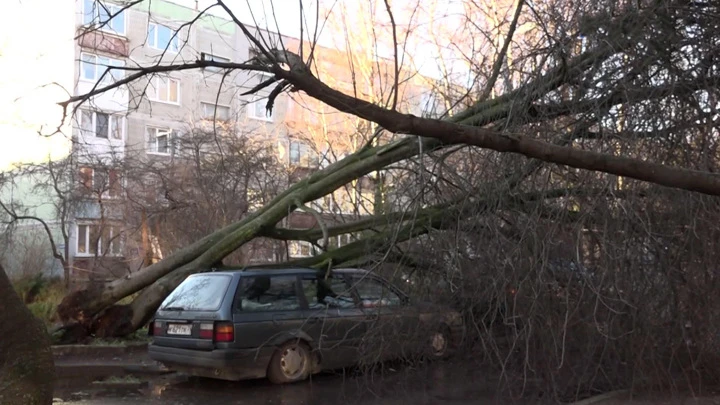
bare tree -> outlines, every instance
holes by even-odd
[[[154,283],[131,304],[133,328],[141,325],[167,292],[189,273],[203,269],[260,235],[290,212],[361,176],[423,153],[460,144],[471,145],[493,151],[517,153],[540,161],[596,171],[659,184],[712,194],[720,190],[716,175],[706,171],[677,167],[672,159],[649,161],[634,156],[601,151],[608,140],[608,122],[617,116],[617,106],[642,111],[644,118],[652,108],[661,108],[668,99],[676,100],[707,89],[716,79],[712,70],[700,69],[708,63],[700,56],[695,61],[703,75],[685,74],[664,59],[662,50],[651,41],[658,32],[672,32],[678,42],[689,41],[686,34],[668,26],[658,16],[685,24],[692,15],[692,27],[696,26],[697,5],[674,4],[670,7],[651,5],[641,8],[626,6],[615,10],[582,8],[564,9],[566,23],[557,22],[556,32],[541,35],[544,52],[536,69],[514,80],[520,84],[493,98],[478,100],[446,120],[422,118],[394,110],[334,89],[318,79],[307,62],[288,49],[267,47],[261,32],[254,34],[235,18],[236,23],[258,50],[259,55],[244,64],[201,60],[193,62],[119,68],[128,74],[122,79],[69,100],[68,104],[81,102],[110,89],[128,84],[150,74],[208,67],[271,72],[275,78],[262,84],[262,88],[278,83],[267,102],[270,108],[276,95],[289,85],[336,109],[375,123],[385,131],[420,136],[404,138],[393,143],[365,147],[289,188],[261,210],[241,221],[208,236],[127,279],[71,296],[60,309],[64,319],[69,322],[81,308],[84,314],[96,313],[124,296]],[[533,18],[536,25],[548,30],[543,11],[533,9],[525,12],[525,18]],[[654,134],[651,120],[634,126]],[[639,130],[615,135],[644,139]],[[658,82],[656,70],[665,65],[665,80]],[[691,51],[703,55],[708,51],[703,42]],[[490,181],[486,187],[498,191],[498,183]],[[342,258],[346,250],[338,249],[334,255]],[[704,29],[710,39],[714,25]],[[232,14],[222,1],[217,6]],[[496,75],[492,73],[488,86],[493,86]],[[525,171],[540,165],[533,161]],[[317,263],[327,264],[328,260],[317,258]],[[580,145],[593,143],[595,150]],[[569,46],[582,42],[582,47]]]
[[[227,226],[247,216],[273,198],[288,182],[288,173],[285,167],[279,163],[271,146],[264,140],[245,136],[236,132],[228,122],[223,122],[223,128],[214,129],[207,124],[193,126],[176,142],[174,159],[170,161],[149,161],[131,157],[126,160],[127,175],[132,183],[127,186],[135,191],[128,197],[130,201],[131,218],[144,220],[154,247],[156,257],[176,251],[219,228]],[[143,228],[143,224],[136,224],[135,229]],[[241,257],[237,257],[238,264],[243,263]]]
[[[598,1],[497,4],[466,2],[448,26],[463,27],[462,32],[435,30],[417,21],[427,10],[418,2],[397,10],[388,3],[371,2],[353,19],[349,12],[327,13],[344,28],[363,17],[371,22],[359,39],[351,29],[344,29],[349,74],[335,81],[321,70],[322,49],[310,35],[292,43],[279,35],[243,25],[222,0],[212,7],[225,11],[257,53],[242,64],[203,58],[108,68],[119,79],[67,100],[68,111],[107,91],[126,86],[142,88],[147,76],[210,67],[229,73],[262,72],[272,75],[249,91],[266,95],[268,111],[286,90],[311,107],[349,116],[348,151],[290,186],[264,178],[259,183],[280,185],[255,212],[222,198],[225,191],[251,187],[252,177],[243,172],[229,179],[211,167],[248,157],[241,152],[205,155],[196,167],[183,165],[168,177],[166,169],[142,170],[167,183],[164,205],[176,200],[178,213],[195,207],[212,211],[212,226],[177,243],[184,246],[124,278],[69,294],[59,309],[63,321],[88,333],[103,324],[100,335],[121,335],[144,325],[163,298],[189,274],[204,271],[259,238],[313,243],[320,249],[318,255],[289,262],[325,270],[338,265],[397,264],[417,292],[444,291],[432,297],[460,307],[472,328],[478,356],[491,363],[509,389],[524,391],[535,376],[544,390],[563,400],[630,384],[654,386],[683,379],[692,388],[717,379],[718,285],[714,267],[717,262],[717,139],[718,27],[716,3],[668,1]],[[378,194],[385,208],[365,217],[337,223],[326,220],[311,203],[345,188],[352,190],[373,172],[382,174]],[[413,43],[437,50],[439,78],[421,77]],[[440,95],[422,102],[425,112],[409,108],[414,78]],[[318,225],[309,229],[288,229],[282,222],[297,210],[313,215]],[[304,136],[321,156],[327,152],[320,141],[333,125],[319,125],[320,130]],[[328,238],[358,234],[360,238],[342,246],[330,246]],[[128,306],[114,305],[121,299],[140,292]],[[186,179],[202,179],[186,188]],[[137,204],[147,211],[148,201]],[[21,215],[10,207],[5,213]]]

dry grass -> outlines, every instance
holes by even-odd
[[[67,293],[67,291],[61,279],[49,279],[41,275],[19,278],[13,282],[14,287],[34,316],[35,316],[49,326],[58,321],[56,311],[57,307]]]

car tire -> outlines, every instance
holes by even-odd
[[[298,339],[286,342],[277,349],[273,355],[268,366],[267,376],[270,381],[275,384],[285,384],[298,382],[307,379],[313,368],[313,360],[310,349],[305,342]]]

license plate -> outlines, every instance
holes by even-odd
[[[188,324],[170,324],[168,325],[167,334],[170,335],[191,335],[191,329],[192,325]]]

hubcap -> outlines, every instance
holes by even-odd
[[[288,378],[296,378],[302,373],[305,367],[306,360],[302,351],[297,347],[292,347],[285,349],[280,360],[281,369],[284,375]]]
[[[445,350],[447,345],[447,341],[443,333],[435,333],[432,338],[431,343],[432,347],[434,351],[435,355],[439,355],[443,354]]]

